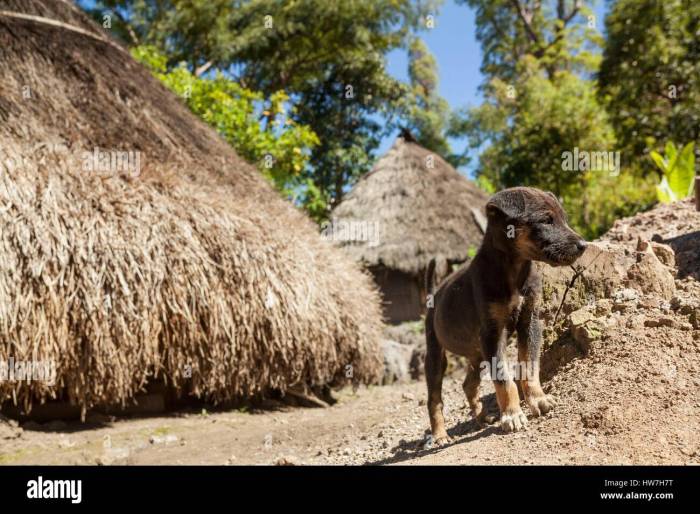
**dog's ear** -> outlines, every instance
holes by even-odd
[[[560,204],[559,198],[552,192],[550,191],[546,191],[546,194],[556,201],[558,205],[559,204]]]
[[[486,213],[489,220],[515,220],[522,216],[524,211],[525,201],[522,191],[515,189],[507,189],[497,193],[491,197],[486,206]]]

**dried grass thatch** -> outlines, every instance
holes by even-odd
[[[464,177],[438,155],[432,153],[414,142],[398,137],[389,152],[379,159],[370,173],[363,177],[333,212],[333,225],[336,234],[339,229],[366,225],[379,227],[377,240],[336,237],[340,245],[356,260],[369,267],[383,267],[414,275],[421,275],[433,257],[440,256],[450,262],[462,262],[466,260],[470,247],[479,248],[482,235],[471,209],[481,212],[488,199],[487,195]]]
[[[90,31],[97,37],[33,20],[0,15],[0,227],[0,360],[56,361],[57,384],[0,382],[0,402],[10,399],[29,411],[32,403],[62,396],[85,409],[98,404],[125,403],[157,376],[181,390],[219,402],[301,384],[316,385],[376,381],[382,367],[378,347],[381,323],[378,296],[370,280],[350,259],[318,237],[316,226],[283,199],[249,166],[126,53],[107,41],[93,23],[67,1],[0,0],[0,11],[21,12],[56,20]],[[84,172],[83,155],[95,148],[141,152],[143,171],[137,178]]]

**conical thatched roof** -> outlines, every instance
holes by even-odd
[[[450,261],[465,261],[470,247],[479,248],[483,234],[475,221],[472,209],[481,212],[488,199],[487,195],[464,177],[440,157],[404,137],[398,137],[388,153],[379,159],[372,170],[360,180],[333,212],[334,239],[356,260],[368,266],[383,266],[412,274],[422,273],[434,256],[441,256]],[[364,225],[378,228],[378,237],[371,238],[352,237]],[[350,237],[342,237],[343,232],[350,233]]]
[[[156,375],[179,388],[216,400],[227,400],[302,383],[313,385],[376,380],[382,366],[378,350],[380,315],[378,296],[370,279],[340,251],[321,240],[314,225],[273,190],[250,165],[246,164],[210,129],[68,1],[0,0],[0,209],[0,360],[56,362],[57,384],[0,382],[0,401],[11,399],[28,409],[32,402],[62,395],[85,408],[100,403],[125,402]],[[85,169],[86,156],[95,150],[140,152],[141,174],[98,173]],[[66,27],[9,12],[46,18],[70,25]]]

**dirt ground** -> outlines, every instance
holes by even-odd
[[[7,464],[339,464],[683,464],[700,463],[700,341],[699,332],[665,327],[648,328],[645,334],[634,334],[625,326],[611,329],[606,339],[592,345],[587,356],[575,358],[563,364],[545,388],[557,397],[559,406],[544,418],[530,418],[528,431],[505,435],[496,424],[482,427],[470,418],[461,387],[461,373],[457,372],[446,380],[444,388],[447,427],[453,442],[440,448],[433,448],[426,436],[428,425],[423,382],[340,391],[338,403],[329,408],[302,408],[282,407],[273,410],[182,413],[159,417],[106,420],[102,424],[54,423],[16,427],[6,424],[0,439],[0,462]],[[496,408],[491,384],[482,389],[488,407]]]
[[[443,389],[448,432],[453,441],[442,447],[433,447],[429,437],[425,386],[423,381],[336,391],[337,403],[327,408],[301,408],[275,404],[265,409],[179,412],[155,417],[129,418],[94,417],[90,422],[17,423],[0,417],[0,464],[204,464],[223,465],[268,464],[700,464],[700,264],[700,216],[688,201],[616,222],[607,238],[629,246],[630,255],[635,252],[637,237],[660,240],[674,248],[676,263],[673,297],[662,298],[655,293],[625,289],[611,298],[601,299],[577,313],[591,316],[590,324],[583,318],[580,337],[563,338],[545,348],[542,359],[544,389],[556,397],[559,405],[544,418],[529,418],[528,431],[504,434],[498,424],[481,426],[471,419],[461,387],[464,371],[459,369],[446,378]],[[486,409],[497,411],[492,385],[485,382],[481,388]],[[590,341],[584,337],[593,331],[584,327],[591,326],[599,333]]]

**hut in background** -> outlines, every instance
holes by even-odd
[[[181,394],[192,394],[213,401],[231,400],[293,387],[377,381],[381,375],[381,313],[378,294],[370,276],[340,250],[320,239],[316,225],[283,198],[217,135],[71,2],[51,0],[0,0],[0,219],[0,362],[54,363],[55,380],[0,380],[0,402],[8,401],[25,411],[50,399],[68,400],[84,412],[94,405],[126,404],[152,380],[162,380]],[[138,152],[141,169],[97,169],[93,155]]]
[[[466,262],[470,249],[476,250],[481,243],[482,235],[483,212],[488,196],[439,156],[418,145],[408,132],[398,137],[388,153],[379,159],[372,170],[360,179],[356,185],[333,211],[331,225],[334,232],[334,240],[351,256],[370,270],[382,293],[385,318],[394,323],[419,319],[424,310],[426,293],[424,283],[425,271],[431,259],[437,258],[447,270],[451,265]]]

